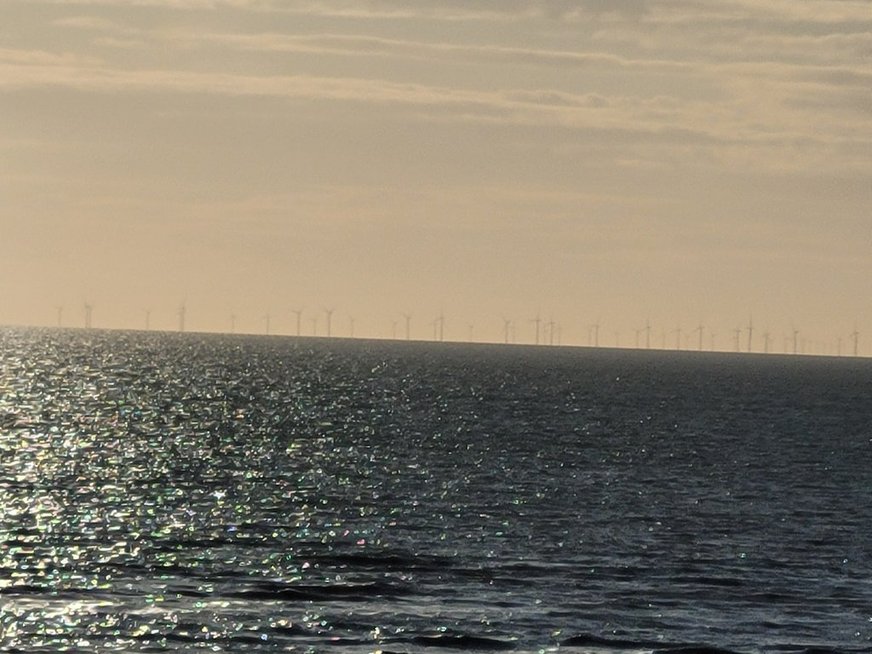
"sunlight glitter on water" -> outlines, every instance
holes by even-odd
[[[711,357],[657,358],[650,354],[311,341],[182,335],[0,330],[5,353],[0,402],[0,646],[33,651],[83,650],[318,650],[327,644],[333,651],[613,651],[641,651],[707,644],[742,653],[769,647],[790,654],[815,646],[858,652],[870,643],[870,533],[869,404],[843,401],[872,391],[872,371],[856,362],[795,362],[796,370],[769,362]],[[809,380],[828,389],[826,397],[809,389]]]

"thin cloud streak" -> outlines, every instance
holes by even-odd
[[[694,70],[692,66],[683,62],[660,60],[635,60],[604,52],[577,52],[478,45],[474,46],[381,38],[363,35],[335,34],[326,34],[291,36],[279,34],[208,34],[189,37],[194,41],[217,43],[251,51],[276,52],[299,52],[317,54],[338,54],[352,56],[386,56],[409,57],[431,60],[443,59],[447,55],[467,62],[471,56],[480,61],[491,61],[499,63],[517,63],[542,66],[565,65],[581,67],[607,67],[649,69],[666,72],[685,72]]]
[[[323,99],[419,105],[465,107],[471,110],[493,110],[499,119],[511,122],[553,124],[566,127],[600,125],[608,128],[627,123],[651,129],[706,124],[699,119],[707,115],[709,124],[702,128],[686,128],[688,133],[705,133],[715,140],[726,139],[715,126],[723,122],[733,134],[740,126],[722,103],[690,102],[668,98],[609,97],[595,92],[578,94],[546,89],[509,89],[499,92],[392,82],[388,80],[355,78],[332,78],[306,75],[270,76],[170,70],[133,70],[111,67],[95,57],[45,51],[0,48],[0,64],[4,73],[0,81],[0,88],[11,89],[33,87],[56,86],[99,91],[137,90],[170,91],[188,93],[204,92],[231,95],[260,95],[304,99]],[[696,67],[697,72],[745,81],[756,78],[767,82],[780,81],[789,88],[790,83],[863,89],[872,84],[872,72],[861,69],[821,66],[797,66],[760,62]],[[403,48],[456,51],[468,56],[480,51],[514,57],[572,59],[570,53],[550,53],[508,48],[467,48],[411,42],[373,39],[377,43],[400,44]],[[273,36],[239,37],[211,35],[205,38],[244,44],[248,47],[272,47],[262,41],[272,42]],[[597,54],[577,56],[577,60],[631,67],[642,63]],[[677,64],[675,70],[694,70],[694,66]],[[301,43],[318,42],[321,38],[307,38]],[[649,62],[651,66],[663,66],[664,62]],[[533,111],[542,115],[533,120]],[[755,130],[746,128],[749,137]],[[779,131],[767,128],[766,134]]]
[[[2,57],[0,87],[10,90],[32,87],[65,87],[86,91],[114,92],[125,91],[144,92],[209,93],[223,95],[273,96],[290,99],[329,100],[455,108],[462,112],[479,112],[482,118],[510,123],[618,129],[629,124],[638,126],[635,131],[663,132],[668,129],[680,131],[683,138],[694,134],[706,141],[724,139],[715,129],[697,130],[681,126],[683,116],[677,114],[683,105],[672,103],[672,120],[657,123],[646,110],[658,107],[658,99],[606,98],[597,94],[575,94],[521,90],[501,92],[478,91],[354,78],[335,78],[308,76],[256,76],[168,70],[120,70],[103,67],[70,65],[68,57],[56,57],[41,51],[0,51]],[[700,105],[697,110],[707,111],[705,105]],[[35,62],[18,66],[20,61]],[[754,141],[750,131],[746,140]],[[660,103],[661,110],[667,106]]]

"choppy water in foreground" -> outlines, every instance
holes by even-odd
[[[872,361],[222,336],[0,329],[0,648],[9,651],[328,651],[340,653],[482,650],[593,652],[700,651],[705,647],[741,652],[872,652]]]

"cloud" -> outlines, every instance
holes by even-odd
[[[682,62],[656,59],[631,59],[607,52],[592,52],[449,43],[392,39],[361,34],[322,34],[290,35],[274,33],[247,34],[221,33],[192,33],[174,32],[163,36],[168,39],[179,39],[188,43],[217,44],[245,50],[269,52],[293,52],[319,54],[337,54],[351,56],[388,56],[417,58],[443,61],[447,58],[468,62],[471,58],[479,62],[551,66],[635,68],[668,72],[690,70],[691,66]]]
[[[0,65],[2,88],[58,86],[92,92],[152,92],[285,98],[290,101],[325,101],[383,106],[408,111],[424,120],[475,122],[492,125],[511,125],[576,131],[584,135],[587,142],[632,145],[656,145],[759,148],[788,147],[800,143],[813,150],[827,142],[827,135],[804,132],[791,125],[779,129],[773,124],[761,127],[728,112],[701,103],[687,106],[668,98],[645,100],[630,98],[606,98],[595,95],[555,94],[551,92],[466,90],[415,84],[399,84],[383,80],[300,76],[245,76],[220,73],[156,70],[116,71],[98,67],[64,65],[62,59],[54,65]]]
[[[68,0],[62,3],[95,8],[88,15],[59,17],[52,23],[57,29],[94,31],[90,49],[54,53],[50,49],[0,49],[0,89],[7,93],[26,88],[65,88],[90,93],[163,93],[280,98],[288,101],[377,106],[401,113],[405,119],[566,131],[593,143],[611,140],[618,146],[695,147],[710,149],[706,160],[770,166],[798,147],[803,155],[787,157],[791,165],[834,164],[850,142],[865,144],[871,140],[862,93],[872,86],[872,66],[862,52],[872,49],[872,31],[846,27],[844,21],[859,16],[863,4],[852,2],[809,0],[816,13],[784,2],[763,6],[745,0],[581,1],[477,0],[411,4],[393,0],[272,2],[268,0],[140,0],[140,4],[196,12],[195,20],[139,21],[137,12],[101,14],[100,6],[131,6],[114,0]],[[432,30],[431,15],[449,20],[498,14],[498,21],[533,17],[520,45],[515,29],[465,32],[449,40],[444,27]],[[278,21],[264,13],[347,13],[348,21],[333,21],[331,32],[307,32],[297,19]],[[853,152],[843,160],[851,167],[872,165],[869,157]],[[415,19],[399,33],[383,15]],[[622,161],[651,161],[660,158],[636,152],[621,154]],[[112,54],[107,49],[138,51]],[[258,31],[271,24],[275,31]]]
[[[117,23],[109,19],[97,16],[71,16],[69,17],[61,18],[51,21],[53,25],[64,28],[72,28],[98,31],[111,30],[115,30],[119,27]]]
[[[73,53],[56,53],[40,50],[5,48],[0,48],[0,65],[4,66],[9,70],[17,70],[26,76],[26,71],[30,69],[38,69],[42,67],[67,67],[73,70],[80,66],[93,66],[98,65],[102,62],[95,57],[85,56]],[[0,81],[0,86],[4,82]]]

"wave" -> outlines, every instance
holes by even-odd
[[[591,634],[577,634],[561,641],[561,646],[572,647],[596,647],[623,650],[649,650],[654,654],[741,654],[735,651],[712,645],[691,643],[665,643],[661,641],[638,640],[632,639],[609,638]]]
[[[383,571],[432,570],[444,570],[446,566],[450,564],[450,560],[443,557],[428,555],[399,552],[349,552],[325,555],[316,553],[305,557],[311,560],[316,561],[322,565],[341,569],[351,567],[358,569]]]
[[[392,636],[379,639],[379,644],[410,645],[426,648],[432,647],[443,649],[481,651],[508,651],[516,648],[516,643],[512,640],[506,640],[489,637],[463,633],[444,633],[434,634],[409,634],[402,636]],[[372,641],[367,640],[365,644],[372,645]]]
[[[239,599],[269,601],[329,601],[333,600],[352,601],[368,601],[374,599],[385,599],[401,597],[410,594],[410,588],[405,585],[378,581],[374,582],[338,584],[303,584],[259,583],[252,587],[223,594],[227,596]]]

